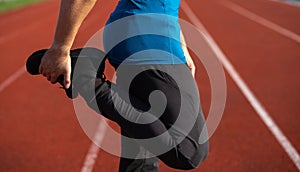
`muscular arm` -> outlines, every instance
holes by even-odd
[[[180,40],[183,52],[184,52],[184,56],[186,57],[187,63],[190,69],[193,76],[193,77],[195,76],[195,72],[196,68],[192,59],[187,48],[187,46],[182,32],[180,29]]]
[[[65,79],[64,84],[65,84],[65,88],[69,88],[71,83],[70,79],[71,67],[70,63],[69,52],[74,41],[76,35],[78,31],[81,24],[94,5],[97,0],[61,0],[60,10],[55,33],[54,39],[52,44],[48,51],[46,52],[42,60],[40,67],[40,73],[46,77],[51,83],[55,83],[58,76],[63,75]]]

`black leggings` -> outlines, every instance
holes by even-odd
[[[114,121],[121,127],[122,135],[127,137],[122,138],[122,156],[119,171],[157,171],[157,157],[170,167],[185,170],[196,168],[206,157],[208,153],[208,145],[207,132],[204,117],[201,109],[198,91],[189,71],[185,64],[177,65],[142,65],[136,66],[130,65],[118,67],[116,64],[117,74],[116,85],[108,81],[104,82],[96,82],[96,97],[93,99],[83,96],[86,100],[89,106],[100,113],[104,116]],[[160,90],[149,99],[150,94]]]

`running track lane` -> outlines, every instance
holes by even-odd
[[[89,147],[90,142],[82,132],[73,113],[70,101],[63,98],[63,93],[43,80],[24,75],[1,93],[0,118],[1,127],[0,136],[5,139],[0,144],[0,163],[5,165],[0,167],[2,171],[30,171],[34,168],[38,171],[79,171]],[[270,113],[275,120],[298,148],[297,138],[299,134],[295,132],[297,119],[293,118],[297,111],[293,102],[297,102],[297,85],[290,84],[286,74],[297,72],[293,67],[300,63],[291,55],[296,52],[292,42],[256,24],[245,19],[225,8],[216,1],[188,1],[191,7],[197,7],[195,11],[198,17],[209,31],[241,75],[246,81],[254,92],[267,108]],[[211,140],[211,148],[209,158],[196,171],[297,171],[291,161],[258,117],[228,75],[228,101],[222,122]],[[94,167],[95,171],[116,171],[118,159],[100,150],[98,158]],[[203,106],[206,112],[209,106],[210,91],[207,77],[197,61],[198,68],[197,79],[201,94]],[[33,33],[24,38],[8,44],[7,47],[14,47],[19,44],[26,43],[29,37],[35,34],[44,39],[25,45],[34,49],[48,45],[51,35],[45,35],[42,31],[41,34]],[[16,58],[6,68],[0,70],[3,72],[7,71],[7,76],[17,69],[15,64],[24,62],[24,56],[20,56],[21,52],[9,56]],[[83,31],[77,40],[85,40],[98,27],[92,25]],[[275,40],[280,44],[277,52],[270,51],[275,45],[271,43]],[[279,73],[284,84],[280,85],[274,78]],[[284,116],[274,112],[278,108],[287,111]],[[276,5],[270,3],[265,7],[269,9],[278,10]],[[272,63],[264,63],[266,56],[272,56]],[[282,95],[287,103],[279,102],[282,106],[276,106]],[[174,171],[161,164],[161,171]],[[269,44],[256,44],[262,40],[261,35],[265,41],[269,41]],[[280,6],[280,9],[286,9],[286,13],[293,11],[284,6]],[[97,16],[107,17],[108,12],[100,15],[98,10]],[[48,22],[43,28],[50,31]],[[282,86],[289,86],[290,90],[283,90]],[[285,92],[289,92],[296,96],[286,96]],[[54,4],[52,10],[57,7],[56,3],[51,1],[50,4]],[[280,64],[281,73],[275,69]],[[76,45],[82,45],[84,41],[78,41]],[[286,59],[281,59],[281,54],[285,54]],[[260,2],[255,2],[256,6],[261,6]],[[105,20],[100,17],[99,24]],[[189,19],[182,13],[183,19]],[[108,6],[112,8],[112,4],[104,4]],[[5,48],[7,54],[12,53]],[[31,99],[32,94],[38,95]],[[290,66],[284,70],[283,66]],[[288,122],[288,126],[281,122]],[[269,77],[261,76],[263,73]],[[52,24],[55,17],[52,16]],[[275,106],[271,103],[275,101]],[[36,8],[32,7],[31,11]],[[245,7],[249,8],[245,3]],[[254,67],[257,71],[253,71]]]

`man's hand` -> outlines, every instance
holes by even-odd
[[[52,48],[50,48],[45,54],[42,59],[40,64],[39,71],[45,78],[53,84],[57,82],[57,78],[62,75],[64,76],[64,86],[67,90],[70,87],[71,83],[70,77],[71,71],[71,61],[70,57],[69,52],[68,50],[63,50]]]
[[[39,72],[44,76],[52,83],[56,83],[59,76],[64,75],[64,86],[67,90],[71,84],[70,76],[71,70],[71,61],[70,57],[69,52],[79,28],[84,19],[91,10],[97,0],[61,0],[60,11],[54,38],[51,48],[47,51],[43,57],[40,65]]]

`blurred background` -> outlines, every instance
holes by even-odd
[[[206,43],[214,54],[211,58],[216,58],[223,67],[226,79],[226,102],[224,111],[220,106],[223,113],[215,132],[211,133],[209,157],[193,172],[295,172],[300,171],[300,160],[299,156],[300,146],[300,103],[300,0],[181,0],[180,18],[195,26],[199,30],[199,35],[191,35],[187,30],[183,30],[189,42],[194,37],[201,37]],[[53,38],[60,0],[0,0],[0,144],[0,172],[55,171],[86,171],[113,172],[118,170],[119,157],[111,154],[95,145],[83,130],[76,116],[72,101],[68,99],[58,85],[51,85],[42,76],[31,76],[25,72],[25,62],[28,56],[36,50],[49,47]],[[99,29],[103,28],[107,19],[119,0],[112,0],[108,1],[100,0],[85,20],[76,38],[73,48],[82,47]],[[195,52],[191,52],[197,67],[195,79],[199,88],[203,110],[207,119],[212,105],[212,97],[211,80],[204,64]],[[119,146],[119,140],[111,137],[107,131],[107,127],[99,118],[99,123],[92,129],[98,145],[112,145]],[[179,172],[160,163],[160,172]],[[111,80],[113,73],[113,68],[107,63],[106,74]],[[118,126],[107,120],[108,125],[118,132]],[[217,90],[213,95],[217,97],[223,95]],[[94,113],[85,108],[86,115]],[[203,48],[199,43],[199,49]]]

